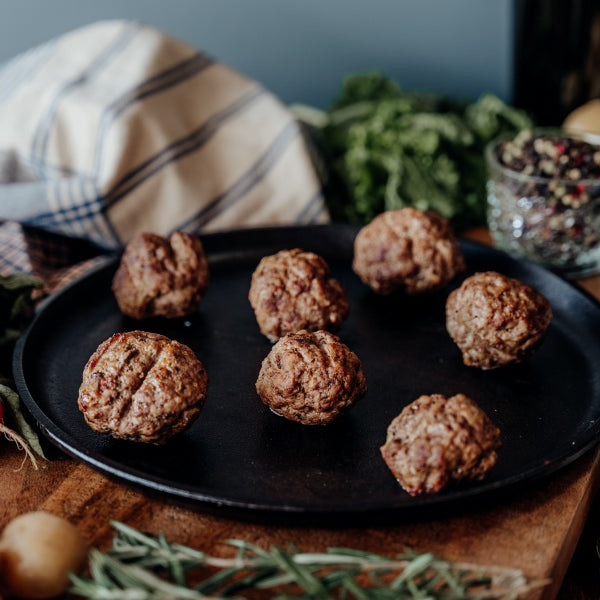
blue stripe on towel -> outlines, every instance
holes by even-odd
[[[8,231],[2,231],[0,238],[0,244],[2,248],[0,255],[0,272],[7,275],[11,273],[20,272],[31,272],[31,267],[28,254],[22,243],[20,243],[20,234],[10,225],[8,225]],[[14,223],[15,228],[18,227],[16,223]]]
[[[327,208],[324,202],[317,204],[316,209],[308,221],[309,224],[314,224],[318,222],[320,217],[325,215],[329,216]]]
[[[299,128],[295,120],[287,123],[262,156],[225,192],[214,199],[192,217],[181,224],[178,229],[191,230],[198,230],[224,211],[228,209],[241,199],[264,178],[281,157],[287,147],[299,135]]]
[[[80,198],[85,198],[87,203],[90,200],[97,202],[97,212],[89,219],[85,217],[77,221],[84,224],[82,233],[78,236],[87,237],[90,233],[90,228],[96,231],[97,235],[92,237],[99,240],[106,240],[111,239],[113,245],[120,245],[121,241],[116,231],[107,217],[100,202],[97,199],[100,194],[95,181],[90,179],[84,179],[80,178],[73,182],[72,189],[76,184],[79,188],[79,192]]]
[[[318,190],[308,201],[302,210],[298,214],[295,220],[296,224],[310,223],[312,219],[315,219],[321,211],[323,198],[321,190]]]
[[[260,88],[254,88],[238,99],[232,104],[212,117],[197,129],[162,150],[132,170],[122,178],[104,198],[105,207],[110,207],[165,166],[197,150],[206,144],[218,131],[222,124],[249,106],[264,94],[264,90]]]
[[[39,214],[31,219],[25,220],[25,224],[43,228],[46,227],[55,228],[56,226],[69,225],[83,221],[87,222],[89,218],[94,216],[101,210],[101,206],[97,199],[90,199],[81,205],[77,204],[78,200],[75,191],[79,188],[80,182],[76,177],[68,180],[56,180],[48,182],[49,186],[46,196],[55,198],[47,200],[51,204],[55,202],[59,204],[56,209],[46,213]],[[72,232],[77,228],[71,227]]]
[[[54,165],[44,160],[31,156],[24,158],[32,168],[40,180],[50,180],[59,177],[89,177],[89,174],[80,172],[69,166]]]
[[[159,73],[130,89],[106,107],[101,119],[95,152],[94,171],[98,177],[101,167],[102,150],[107,132],[114,121],[131,105],[151,95],[159,93],[176,85],[194,76],[214,63],[213,59],[199,53]]]
[[[32,49],[13,59],[0,68],[0,103],[6,102],[15,92],[19,90],[22,83],[28,81],[35,76],[38,71],[40,71],[50,57],[56,44],[57,40],[53,40],[39,47]]]
[[[58,106],[65,96],[100,73],[105,66],[111,62],[126,45],[136,35],[140,28],[138,23],[127,22],[113,41],[80,75],[64,84],[58,91],[52,100],[44,118],[41,120],[33,139],[31,155],[39,160],[41,168],[44,169],[44,161],[51,131]]]
[[[252,89],[190,134],[178,140],[126,174],[105,196],[100,196],[86,201],[79,206],[62,208],[56,211],[41,214],[30,220],[28,224],[39,226],[55,224],[59,222],[68,225],[71,221],[89,218],[97,215],[100,210],[105,211],[161,169],[182,157],[198,150],[218,131],[222,124],[248,107],[265,93],[262,88],[258,87]]]

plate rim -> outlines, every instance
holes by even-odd
[[[379,516],[387,521],[396,517],[405,517],[395,513],[405,511],[412,517],[443,506],[451,511],[455,504],[485,500],[489,495],[511,493],[516,486],[544,479],[576,461],[600,442],[600,420],[581,443],[571,452],[547,465],[536,466],[496,481],[482,482],[466,490],[461,486],[445,491],[444,497],[434,494],[420,495],[414,507],[371,506],[367,509],[360,506],[349,508],[313,507],[301,505],[277,505],[211,496],[200,491],[190,491],[188,486],[177,486],[162,477],[146,473],[90,451],[52,420],[38,404],[30,391],[24,372],[23,358],[33,331],[48,309],[59,302],[75,288],[98,276],[101,272],[115,268],[121,256],[119,252],[107,256],[42,301],[37,307],[34,317],[17,340],[13,354],[13,375],[19,395],[45,436],[56,446],[74,459],[122,483],[126,483],[149,493],[160,493],[193,507],[217,511],[220,515],[223,509],[239,517],[260,520],[262,515],[285,517],[317,519],[325,517],[329,520],[334,515],[343,519],[359,517],[358,525],[366,518],[370,523]],[[484,243],[459,237],[461,248],[467,247],[506,258],[545,278],[549,278],[569,287],[572,292],[585,298],[600,313],[600,301],[588,291],[547,268]],[[299,225],[259,227],[219,232],[199,234],[200,239],[209,246],[211,240],[260,236],[276,233],[339,229],[355,235],[361,226],[340,223],[304,226]]]

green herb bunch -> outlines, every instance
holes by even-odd
[[[84,598],[114,600],[148,600],[226,598],[320,599],[394,600],[411,599],[516,598],[521,594],[546,583],[527,581],[520,570],[453,563],[441,560],[430,554],[409,553],[394,558],[347,548],[330,548],[324,553],[304,553],[291,545],[285,548],[275,546],[267,550],[240,540],[226,541],[235,551],[231,558],[216,557],[182,545],[169,543],[163,535],[156,537],[138,531],[120,522],[112,522],[116,534],[109,552],[92,549],[89,560],[90,577],[71,575],[71,593]]]
[[[291,106],[292,111],[306,127],[324,185],[326,200],[333,220],[358,224],[367,223],[380,212],[411,206],[424,210],[431,209],[449,219],[457,230],[485,223],[485,195],[486,173],[484,159],[484,146],[498,134],[532,128],[532,121],[525,113],[506,104],[494,95],[486,94],[473,103],[456,101],[442,95],[405,92],[393,81],[379,71],[349,75],[344,81],[340,94],[331,107],[325,111],[303,105]]]

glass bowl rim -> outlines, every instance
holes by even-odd
[[[600,176],[595,179],[579,179],[575,180],[569,179],[550,177],[544,177],[537,175],[528,175],[510,168],[500,162],[497,158],[494,151],[498,144],[503,141],[514,139],[520,132],[513,132],[498,135],[487,143],[484,150],[484,154],[486,166],[501,173],[507,177],[523,183],[537,183],[545,185],[555,181],[557,185],[571,186],[582,185],[588,188],[595,188],[600,187]],[[598,151],[600,151],[600,135],[581,132],[568,132],[563,129],[557,127],[553,128],[545,128],[537,127],[529,130],[532,136],[541,135],[558,135],[569,138],[582,140],[598,147]],[[488,173],[488,180],[490,177],[490,173]]]

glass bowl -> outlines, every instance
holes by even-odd
[[[518,140],[515,136],[504,136],[489,143],[484,153],[488,172],[487,189],[487,217],[489,229],[496,246],[504,250],[518,254],[543,265],[568,278],[582,277],[600,272],[600,139],[596,136],[578,136],[557,131],[520,132],[523,139],[554,141],[555,150],[553,158],[540,152],[541,159],[533,169],[530,155],[515,159],[509,149],[508,157],[502,154],[508,140]],[[586,143],[592,155],[586,157],[586,163],[598,168],[597,179],[581,177],[589,168],[570,167],[566,172],[558,170],[560,156],[565,153],[565,146],[560,140],[575,144]],[[504,164],[513,160],[515,168]]]

